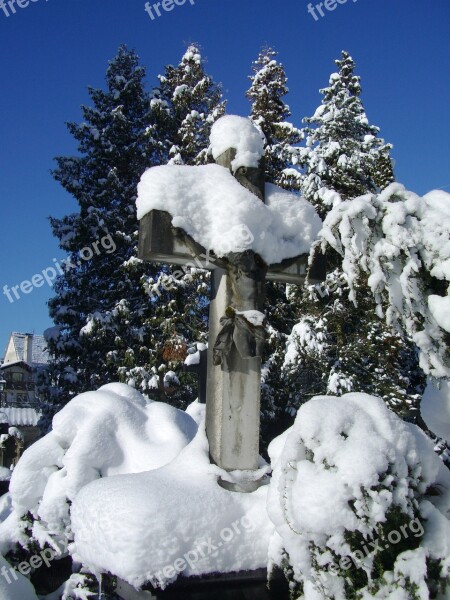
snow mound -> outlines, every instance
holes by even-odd
[[[188,405],[186,409],[186,413],[190,415],[197,424],[200,425],[204,419],[206,412],[206,404],[201,404],[197,398],[195,401]]]
[[[148,401],[136,390],[124,384],[116,383],[104,386],[95,392],[87,392],[76,397],[53,418],[53,430],[26,450],[13,472],[10,487],[14,519],[29,512],[39,521],[45,530],[62,534],[70,526],[69,505],[84,486],[96,479],[127,473],[136,473],[158,468],[170,462],[195,436],[197,425],[189,415],[164,403]]]
[[[207,344],[202,343],[198,342],[194,348],[188,349],[188,354],[184,362],[184,364],[188,366],[200,364],[201,357],[200,356],[200,352],[207,349]]]
[[[430,295],[428,298],[428,306],[431,313],[438,324],[442,328],[450,334],[450,296],[446,296],[444,297],[436,295]]]
[[[228,492],[217,484],[217,478],[224,473],[217,467],[210,464],[206,435],[202,424],[195,439],[169,465],[150,472],[97,480],[83,488],[77,496],[72,507],[72,525],[74,533],[73,557],[94,573],[111,572],[137,588],[148,582],[163,588],[181,573],[186,576],[218,572],[227,572],[264,567],[267,563],[267,546],[272,527],[265,511],[267,485],[250,494]]]
[[[405,423],[388,410],[381,399],[364,394],[350,393],[341,397],[317,396],[302,406],[292,428],[271,443],[269,450],[273,472],[268,498],[268,513],[276,528],[270,551],[272,564],[281,564],[286,553],[293,569],[294,579],[305,587],[305,600],[312,600],[333,593],[336,600],[348,597],[344,594],[345,568],[341,578],[337,576],[341,559],[360,556],[360,568],[371,576],[376,553],[383,554],[387,540],[389,553],[399,540],[391,541],[391,531],[404,523],[405,543],[410,551],[410,565],[423,564],[423,556],[446,561],[442,568],[450,569],[450,522],[446,516],[450,506],[450,474],[434,452],[430,440],[415,426]],[[403,553],[392,566],[393,578],[414,574],[402,566]],[[438,486],[442,494],[436,499],[425,495],[430,486]],[[384,540],[382,547],[374,549],[370,542],[375,539]],[[372,553],[362,552],[364,544]]]
[[[9,481],[12,473],[10,469],[2,466],[0,468],[0,481]],[[10,430],[12,429],[14,428],[10,428]],[[11,435],[11,433],[8,434]]]
[[[440,383],[440,388],[438,389],[429,381],[423,396],[421,403],[421,414],[427,425],[434,433],[450,442],[450,382],[445,380]]]
[[[241,252],[246,249],[252,249],[269,264],[276,264],[287,258],[291,258],[309,252],[312,244],[316,239],[322,223],[313,206],[301,197],[270,184],[266,185],[266,202],[264,203],[240,184],[227,169],[217,165],[191,166],[167,165],[148,169],[143,175],[138,186],[137,215],[140,220],[153,209],[171,213],[173,226],[182,229],[203,247],[221,257],[231,252]]]
[[[0,555],[0,567],[3,574],[0,578],[0,596],[1,600],[39,600],[32,585],[29,580],[16,570],[12,568],[4,558]]]
[[[211,129],[210,139],[212,155],[216,159],[227,150],[231,148],[236,149],[236,156],[231,165],[234,174],[240,167],[258,167],[259,161],[264,155],[265,136],[252,122],[249,118],[232,115],[226,115],[217,120],[213,125]]]
[[[450,238],[449,234],[450,226],[450,194],[442,190],[433,190],[425,195],[422,199],[426,202],[421,206],[420,216],[423,227],[422,232],[423,251],[422,251],[426,264],[431,268],[431,275],[441,280],[445,280],[450,282]]]

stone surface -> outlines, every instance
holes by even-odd
[[[212,597],[216,600],[289,600],[289,588],[282,572],[276,569],[272,575],[269,589],[267,585],[267,569],[259,569],[254,571],[244,571],[236,573],[217,574],[187,578],[181,577],[164,590],[144,591],[137,591],[128,584],[118,578],[116,593],[124,600],[211,600]]]
[[[236,156],[236,151],[234,148],[230,148],[216,159],[216,164],[224,167],[230,170],[230,171],[239,182],[242,185],[263,201],[264,201],[265,187],[265,165],[264,158],[261,159],[258,168],[250,167],[239,167],[234,174],[232,173],[231,164]]]
[[[220,319],[225,313],[228,307],[232,305],[239,310],[246,310],[235,304],[231,280],[226,271],[219,269],[212,271],[209,337],[211,341],[208,350],[208,370],[206,416],[206,428],[212,460],[226,470],[254,470],[258,468],[259,456],[260,390],[261,361],[259,357],[244,359],[240,357],[234,344],[230,353],[224,360],[223,365],[214,365],[214,344],[220,329]]]
[[[169,212],[154,210],[144,216],[140,221],[138,255],[141,259],[157,263],[165,263],[183,265],[193,262],[193,257],[197,257],[203,266],[210,269],[215,268],[214,263],[208,264],[205,259],[206,255],[206,250],[180,229],[174,228],[171,224],[172,218]]]

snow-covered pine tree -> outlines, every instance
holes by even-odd
[[[205,72],[205,62],[197,45],[190,44],[177,67],[167,66],[164,75],[159,76],[160,85],[157,94],[161,101],[161,107],[165,113],[168,134],[167,143],[169,143],[168,152],[170,163],[191,165],[208,163],[207,151],[209,144],[209,136],[212,124],[225,113],[225,104],[223,100],[221,86],[213,81],[212,77]]]
[[[288,190],[298,190],[300,183],[300,173],[295,165],[298,159],[298,145],[302,138],[302,132],[287,120],[291,114],[289,106],[283,100],[288,93],[287,80],[283,64],[277,61],[277,53],[271,48],[264,48],[252,66],[253,74],[249,77],[251,86],[246,95],[251,104],[250,118],[266,137],[265,155],[266,169],[266,180]],[[267,282],[266,287],[266,311],[270,325],[269,337],[266,347],[262,372],[263,381],[261,401],[261,430],[262,444],[265,448],[271,439],[286,428],[283,418],[285,401],[283,382],[281,376],[286,341],[295,321],[294,305],[288,302],[286,296],[286,285]]]
[[[450,272],[447,265],[450,248],[449,232],[450,212],[450,195],[441,190],[434,190],[421,198],[398,183],[394,183],[378,194],[368,194],[357,199],[343,202],[327,214],[320,236],[322,248],[331,247],[340,254],[345,265],[352,297],[356,302],[355,311],[359,311],[360,294],[354,288],[361,280],[367,279],[367,286],[376,304],[377,313],[384,323],[399,333],[397,340],[409,336],[418,346],[420,366],[426,374],[437,380],[450,379],[450,330],[448,318]],[[450,453],[448,444],[438,438],[418,416],[417,422],[433,440],[444,461],[450,466]],[[400,355],[397,351],[390,355],[393,360]]]
[[[177,405],[184,405],[193,398],[192,376],[186,376],[187,386],[176,388],[187,346],[195,341],[205,341],[207,329],[208,273],[197,269],[182,270],[144,264],[136,258],[138,237],[135,204],[137,183],[146,168],[169,162],[172,148],[178,147],[186,163],[200,162],[208,149],[210,126],[224,111],[220,88],[203,70],[203,61],[196,47],[190,46],[178,68],[168,67],[160,89],[155,89],[150,97],[143,87],[144,69],[139,66],[136,54],[122,47],[106,73],[107,91],[90,90],[94,108],[83,107],[84,124],[69,124],[69,130],[78,142],[81,157],[59,157],[54,176],[77,201],[80,207],[79,212],[61,219],[52,219],[54,234],[59,238],[61,248],[69,254],[72,266],[61,275],[55,287],[57,296],[50,301],[50,312],[57,327],[50,332],[49,343],[53,356],[46,385],[55,387],[54,403],[65,404],[72,395],[118,379],[130,383],[143,391],[162,392],[170,396],[166,399]],[[99,239],[112,240],[114,251],[96,253],[89,261],[80,261],[79,251]],[[192,124],[192,136],[186,133]]]
[[[366,278],[362,277],[354,284],[354,293],[359,305],[357,309],[348,296],[349,291],[346,281],[346,268],[337,252],[327,249],[327,279],[322,285],[308,290],[292,289],[292,295],[297,307],[297,322],[290,337],[283,370],[286,375],[284,390],[293,409],[314,395],[328,393],[340,395],[348,391],[362,391],[382,397],[390,408],[405,418],[420,421],[419,404],[426,380],[419,366],[416,347],[408,336],[391,328],[376,316],[376,306]],[[379,129],[369,124],[360,96],[361,92],[360,78],[354,75],[355,63],[347,52],[343,52],[341,60],[336,61],[339,71],[330,76],[330,86],[321,91],[324,97],[321,105],[307,122],[317,127],[305,129],[306,148],[300,152],[305,173],[301,188],[304,195],[316,208],[321,216],[325,217],[333,205],[379,189],[393,180],[392,164],[389,155],[390,146],[377,136]]]
[[[144,71],[135,54],[122,47],[107,71],[107,91],[90,90],[94,108],[83,107],[84,124],[69,124],[69,129],[79,143],[80,157],[60,157],[54,176],[77,200],[81,211],[60,220],[52,219],[52,226],[62,248],[70,255],[73,267],[65,271],[55,286],[57,296],[50,301],[50,311],[57,327],[49,333],[49,344],[53,357],[48,374],[47,386],[55,386],[54,403],[64,404],[73,394],[95,388],[103,383],[120,379],[154,395],[158,391],[168,395],[165,399],[177,405],[184,405],[194,398],[195,388],[192,376],[186,376],[183,391],[178,386],[178,378],[188,345],[196,341],[206,341],[209,273],[198,269],[181,270],[144,264],[136,258],[138,233],[135,212],[136,187],[145,168],[169,162],[172,148],[178,147],[185,162],[191,164],[204,160],[209,144],[209,131],[212,124],[224,111],[220,87],[203,71],[203,60],[194,46],[190,46],[178,68],[168,67],[160,89],[155,89],[150,97],[143,86]],[[79,261],[79,251],[91,242],[106,236],[114,242],[114,251],[93,256],[90,261]],[[192,124],[192,135],[186,134]]]
[[[415,422],[420,419],[419,404],[425,385],[425,378],[419,367],[417,349],[406,335],[390,327],[375,314],[375,305],[365,278],[361,278],[355,288],[357,307],[348,299],[349,289],[342,275],[342,270],[337,268],[328,274],[326,281],[321,286],[311,287],[298,298],[298,321],[290,335],[283,370],[286,375],[283,388],[289,399],[289,405],[295,409],[303,402],[316,395],[323,394],[341,395],[349,391],[360,391],[381,397],[392,410],[401,416]]]
[[[224,114],[225,108],[220,84],[215,83],[212,77],[205,72],[205,62],[197,45],[190,44],[177,67],[167,66],[164,75],[159,76],[160,86],[154,92],[153,107],[164,126],[165,162],[172,164],[198,165],[209,162],[208,154],[210,130],[214,122]],[[151,274],[146,283],[146,290],[151,298],[161,295],[155,306],[159,320],[163,323],[165,334],[164,359],[179,376],[186,353],[186,348],[199,342],[206,343],[208,338],[209,280],[209,272],[195,267],[182,268],[168,265],[164,267],[156,279]],[[184,385],[179,394],[171,397],[168,401],[184,407],[194,396],[196,388],[193,376],[183,375]],[[194,383],[194,388],[190,387],[189,382]]]
[[[82,106],[84,123],[68,123],[68,130],[78,142],[79,156],[59,157],[53,176],[77,200],[79,211],[60,219],[51,218],[52,231],[71,260],[55,284],[56,296],[49,301],[50,314],[57,326],[49,332],[48,343],[52,357],[49,368],[47,385],[54,387],[53,402],[64,405],[74,394],[93,389],[110,381],[129,379],[128,373],[132,372],[137,386],[145,389],[151,380],[155,386],[155,370],[161,362],[163,336],[157,314],[144,289],[143,283],[148,279],[149,271],[156,277],[157,269],[137,260],[136,186],[145,169],[164,161],[165,145],[159,141],[162,136],[155,111],[151,110],[150,97],[144,87],[145,72],[135,52],[121,46],[116,57],[111,61],[106,74],[106,90],[89,88],[93,107]]]
[[[264,48],[260,53],[257,60],[252,64],[253,75],[250,76],[251,86],[246,95],[251,104],[251,113],[250,117],[255,125],[261,129],[266,137],[265,157],[267,178],[271,182],[285,189],[298,190],[300,182],[300,173],[294,166],[298,163],[297,146],[302,138],[302,132],[287,120],[291,115],[290,107],[282,100],[289,91],[287,84],[287,77],[282,63],[278,62],[276,52],[271,48]]]
[[[335,60],[339,72],[330,75],[329,87],[322,89],[323,100],[313,116],[304,120],[307,124],[316,126],[305,128],[306,149],[302,150],[301,163],[307,169],[301,185],[302,193],[316,208],[323,219],[337,197],[332,191],[338,192],[342,199],[354,198],[365,193],[376,191],[380,187],[384,187],[394,180],[393,170],[389,155],[392,146],[377,136],[379,132],[379,128],[369,124],[360,96],[361,92],[360,77],[354,74],[355,64],[352,57],[343,50],[341,60]]]

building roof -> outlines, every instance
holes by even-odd
[[[9,425],[11,426],[36,426],[38,422],[41,415],[36,409],[32,408],[1,407],[0,413],[4,413],[7,417]]]
[[[20,366],[30,371],[32,371],[32,367],[27,363],[23,361],[16,361],[14,362],[9,362],[0,366],[0,370],[5,370],[12,367],[16,366]]]
[[[11,335],[11,339],[13,343],[16,356],[16,362],[22,361],[27,362],[27,358],[25,355],[25,343],[27,335],[32,339],[32,367],[38,367],[47,365],[49,358],[45,338],[41,335],[35,335],[13,332]]]

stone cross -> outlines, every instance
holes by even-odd
[[[261,385],[261,362],[266,322],[259,313],[264,313],[265,281],[301,284],[305,280],[308,263],[307,254],[269,266],[251,249],[236,253],[231,253],[220,259],[210,254],[182,230],[172,227],[169,212],[153,210],[140,220],[139,257],[147,261],[185,265],[201,265],[211,271],[211,301],[209,311],[209,338],[207,362],[206,415],[206,429],[212,461],[228,472],[242,472],[237,483],[219,482],[228,489],[244,492],[253,491],[259,485],[254,476],[259,467],[260,397]],[[234,173],[235,179],[264,202],[264,162],[261,158],[258,168],[241,167]],[[216,159],[216,163],[232,171],[231,165],[237,150],[231,148]],[[319,258],[310,269],[309,280],[314,282],[323,280],[323,261]]]

